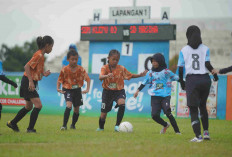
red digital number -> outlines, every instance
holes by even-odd
[[[139,26],[139,33],[158,33],[158,26]]]
[[[91,29],[88,25],[87,27],[82,27],[81,29],[81,33],[84,34],[90,34],[91,33]]]
[[[116,34],[117,32],[117,26],[111,26],[110,29],[110,33],[112,34]]]
[[[137,30],[136,26],[130,26],[130,33],[136,33],[137,31]]]

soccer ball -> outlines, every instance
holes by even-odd
[[[129,122],[122,122],[119,126],[119,132],[133,132],[133,127],[131,123]]]

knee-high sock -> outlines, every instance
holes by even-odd
[[[125,104],[121,104],[123,105],[119,105],[119,109],[117,115],[116,127],[117,126],[119,126],[123,118],[125,110]]]
[[[30,130],[34,129],[34,127],[38,117],[38,115],[41,109],[37,108],[34,107],[34,108],[31,113],[30,118],[29,126],[28,129]]]
[[[176,121],[172,114],[170,113],[166,114],[166,115],[168,118],[175,132],[180,132]]]
[[[1,114],[2,108],[2,104],[0,102],[0,120],[1,118]]]
[[[74,111],[72,119],[72,126],[75,126],[76,122],[77,122],[79,117],[79,113],[75,113]]]
[[[99,119],[99,127],[100,129],[104,129],[105,119],[101,119],[101,116]]]
[[[64,113],[63,126],[64,127],[68,126],[67,125],[67,123],[69,119],[71,109],[67,107],[66,108]]]
[[[208,113],[206,107],[207,106],[204,106],[199,108],[200,110],[201,119],[202,125],[204,130],[208,130],[209,125],[208,120]]]
[[[194,132],[197,138],[198,137],[201,135],[201,131],[200,122],[198,116],[198,108],[196,107],[190,107],[191,122],[192,127]]]
[[[155,114],[157,115],[153,115],[152,118],[153,120],[159,124],[160,124],[165,127],[167,126],[167,122],[164,121],[160,116],[161,115]]]
[[[20,110],[19,111],[13,120],[11,120],[12,125],[13,124],[17,124],[30,110],[28,110],[24,107]]]

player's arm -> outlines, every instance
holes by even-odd
[[[87,82],[87,86],[86,90],[82,91],[82,94],[85,94],[89,92],[90,86],[90,79],[87,73],[84,71],[85,73],[85,81]]]
[[[145,76],[148,71],[146,70],[142,72],[139,74],[132,74],[132,77],[130,78],[136,78]]]
[[[210,58],[209,53],[210,55],[209,48],[208,51],[206,53],[205,66],[213,75],[214,77],[214,81],[217,81],[218,79],[218,77],[216,73],[214,73],[214,69],[210,62]]]
[[[64,78],[64,74],[63,69],[62,69],[58,78],[57,83],[57,91],[62,94],[66,93],[64,92],[66,91],[61,90],[60,87],[60,86],[63,82]]]
[[[232,71],[232,66],[225,68],[219,70],[219,72],[220,74],[224,74]]]
[[[30,66],[29,64],[26,64],[24,67],[26,73],[29,81],[29,87],[28,87],[30,91],[34,91],[35,90],[35,86],[31,75]]]
[[[107,78],[112,78],[113,77],[113,73],[108,73],[107,75],[106,68],[104,67],[102,67],[101,70],[99,77],[99,81],[100,79],[101,81]]]
[[[0,80],[1,80],[6,83],[11,84],[13,86],[15,87],[13,88],[17,88],[18,86],[15,82],[9,79],[4,75],[0,75]]]
[[[179,55],[178,63],[179,77],[179,81],[178,79],[179,83],[180,81],[181,87],[184,91],[185,87],[185,82],[183,78],[184,72],[183,73],[184,69],[183,71],[185,64],[184,57],[182,52],[180,52]]]
[[[135,97],[133,98],[136,98],[141,90],[142,90],[149,81],[150,76],[148,71],[146,74],[146,77],[139,87],[136,91],[133,96]]]

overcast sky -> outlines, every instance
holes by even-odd
[[[89,19],[92,19],[94,9],[102,9],[102,19],[109,19],[109,7],[129,6],[133,6],[133,0],[0,0],[0,45],[5,44],[9,46],[13,46],[17,44],[21,46],[25,41],[30,41],[38,36],[51,35],[55,41],[52,53],[48,55],[50,60],[51,59],[65,51],[70,43],[77,43],[80,39],[80,26],[88,24]],[[232,18],[232,0],[136,0],[136,6],[151,6],[151,18],[160,18],[161,7],[170,7],[170,18]]]

